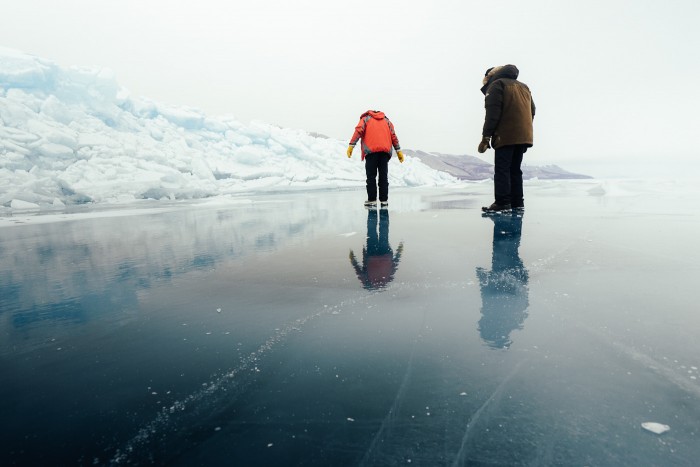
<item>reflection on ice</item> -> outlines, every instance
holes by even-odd
[[[350,191],[261,196],[246,203],[171,205],[172,209],[115,216],[105,210],[90,218],[58,215],[0,219],[0,371],[5,378],[0,388],[0,457],[6,465],[156,464],[161,465],[401,465],[542,465],[697,465],[700,387],[698,379],[697,249],[692,249],[700,224],[693,196],[640,191],[639,198],[605,185],[606,195],[592,196],[588,191],[596,182],[557,183],[529,182],[527,225],[517,213],[481,218],[477,201],[491,196],[487,184],[452,190],[396,190],[390,211],[365,211],[360,205],[361,193]],[[658,438],[641,425],[648,421],[673,427]],[[403,242],[411,244],[410,254],[403,255]]]
[[[481,289],[482,307],[482,316],[479,322],[479,331],[482,338],[491,348],[507,348],[511,345],[510,332],[516,329],[521,329],[527,316],[528,300],[528,272],[519,255],[519,250],[522,228],[523,214],[508,213],[482,216],[494,221],[492,252],[492,263],[490,272],[479,266],[476,270]]]
[[[363,265],[359,264],[353,250],[351,250],[349,256],[350,261],[356,273],[364,288],[372,290],[384,288],[394,279],[403,249],[403,242],[400,243],[395,255],[389,243],[389,212],[386,208],[379,210],[379,223],[376,209],[369,209],[367,216],[367,231],[366,244],[363,248]]]

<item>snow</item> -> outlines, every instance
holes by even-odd
[[[670,430],[669,426],[664,424],[653,422],[642,422],[642,427],[646,430],[656,434],[662,434]]]
[[[241,123],[232,116],[208,116],[196,109],[160,103],[141,97],[135,97],[119,85],[113,73],[106,69],[79,67],[64,68],[48,60],[0,46],[0,206],[24,209],[29,205],[43,207],[90,203],[112,204],[144,199],[192,199],[280,189],[364,187],[364,171],[358,153],[351,159],[345,157],[346,141],[314,136],[303,130],[282,128],[263,122]],[[389,172],[391,186],[438,186],[456,182],[447,174],[432,169],[408,155],[402,165],[393,157]]]

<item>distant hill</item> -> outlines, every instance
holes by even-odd
[[[407,155],[420,159],[423,163],[432,168],[449,174],[463,180],[481,180],[493,177],[494,165],[472,155],[455,155],[432,152],[428,152],[417,150],[406,149],[402,151]],[[570,172],[555,165],[539,166],[522,165],[523,179],[537,178],[542,179],[589,179],[594,177]]]

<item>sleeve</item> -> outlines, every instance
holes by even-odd
[[[357,142],[364,134],[366,125],[366,121],[365,120],[361,118],[357,125],[349,143],[350,146],[355,146]]]
[[[485,109],[486,111],[484,124],[482,134],[484,136],[493,136],[501,117],[503,98],[503,84],[499,81],[495,81],[488,89],[485,96]]]
[[[392,144],[395,150],[398,151],[401,149],[397,135],[396,135],[394,127],[391,121],[387,118],[387,122],[389,127],[391,136]]]

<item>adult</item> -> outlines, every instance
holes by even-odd
[[[520,71],[514,64],[490,68],[486,71],[481,90],[485,97],[485,118],[482,134],[482,140],[478,147],[478,152],[483,153],[491,147],[495,150],[494,189],[495,200],[490,206],[481,208],[486,212],[494,212],[515,209],[524,209],[523,183],[521,166],[524,154],[528,148],[533,146],[533,121],[535,114],[535,105],[528,86],[517,80]]]
[[[388,204],[388,163],[392,154],[392,147],[396,150],[399,161],[403,164],[404,156],[400,148],[399,141],[396,135],[393,124],[383,112],[376,110],[369,110],[362,114],[351,139],[346,153],[349,159],[357,142],[361,139],[361,147],[362,159],[365,163],[367,198],[365,206],[372,207],[377,205],[377,186],[381,206],[385,208]],[[377,183],[377,174],[379,178]]]

